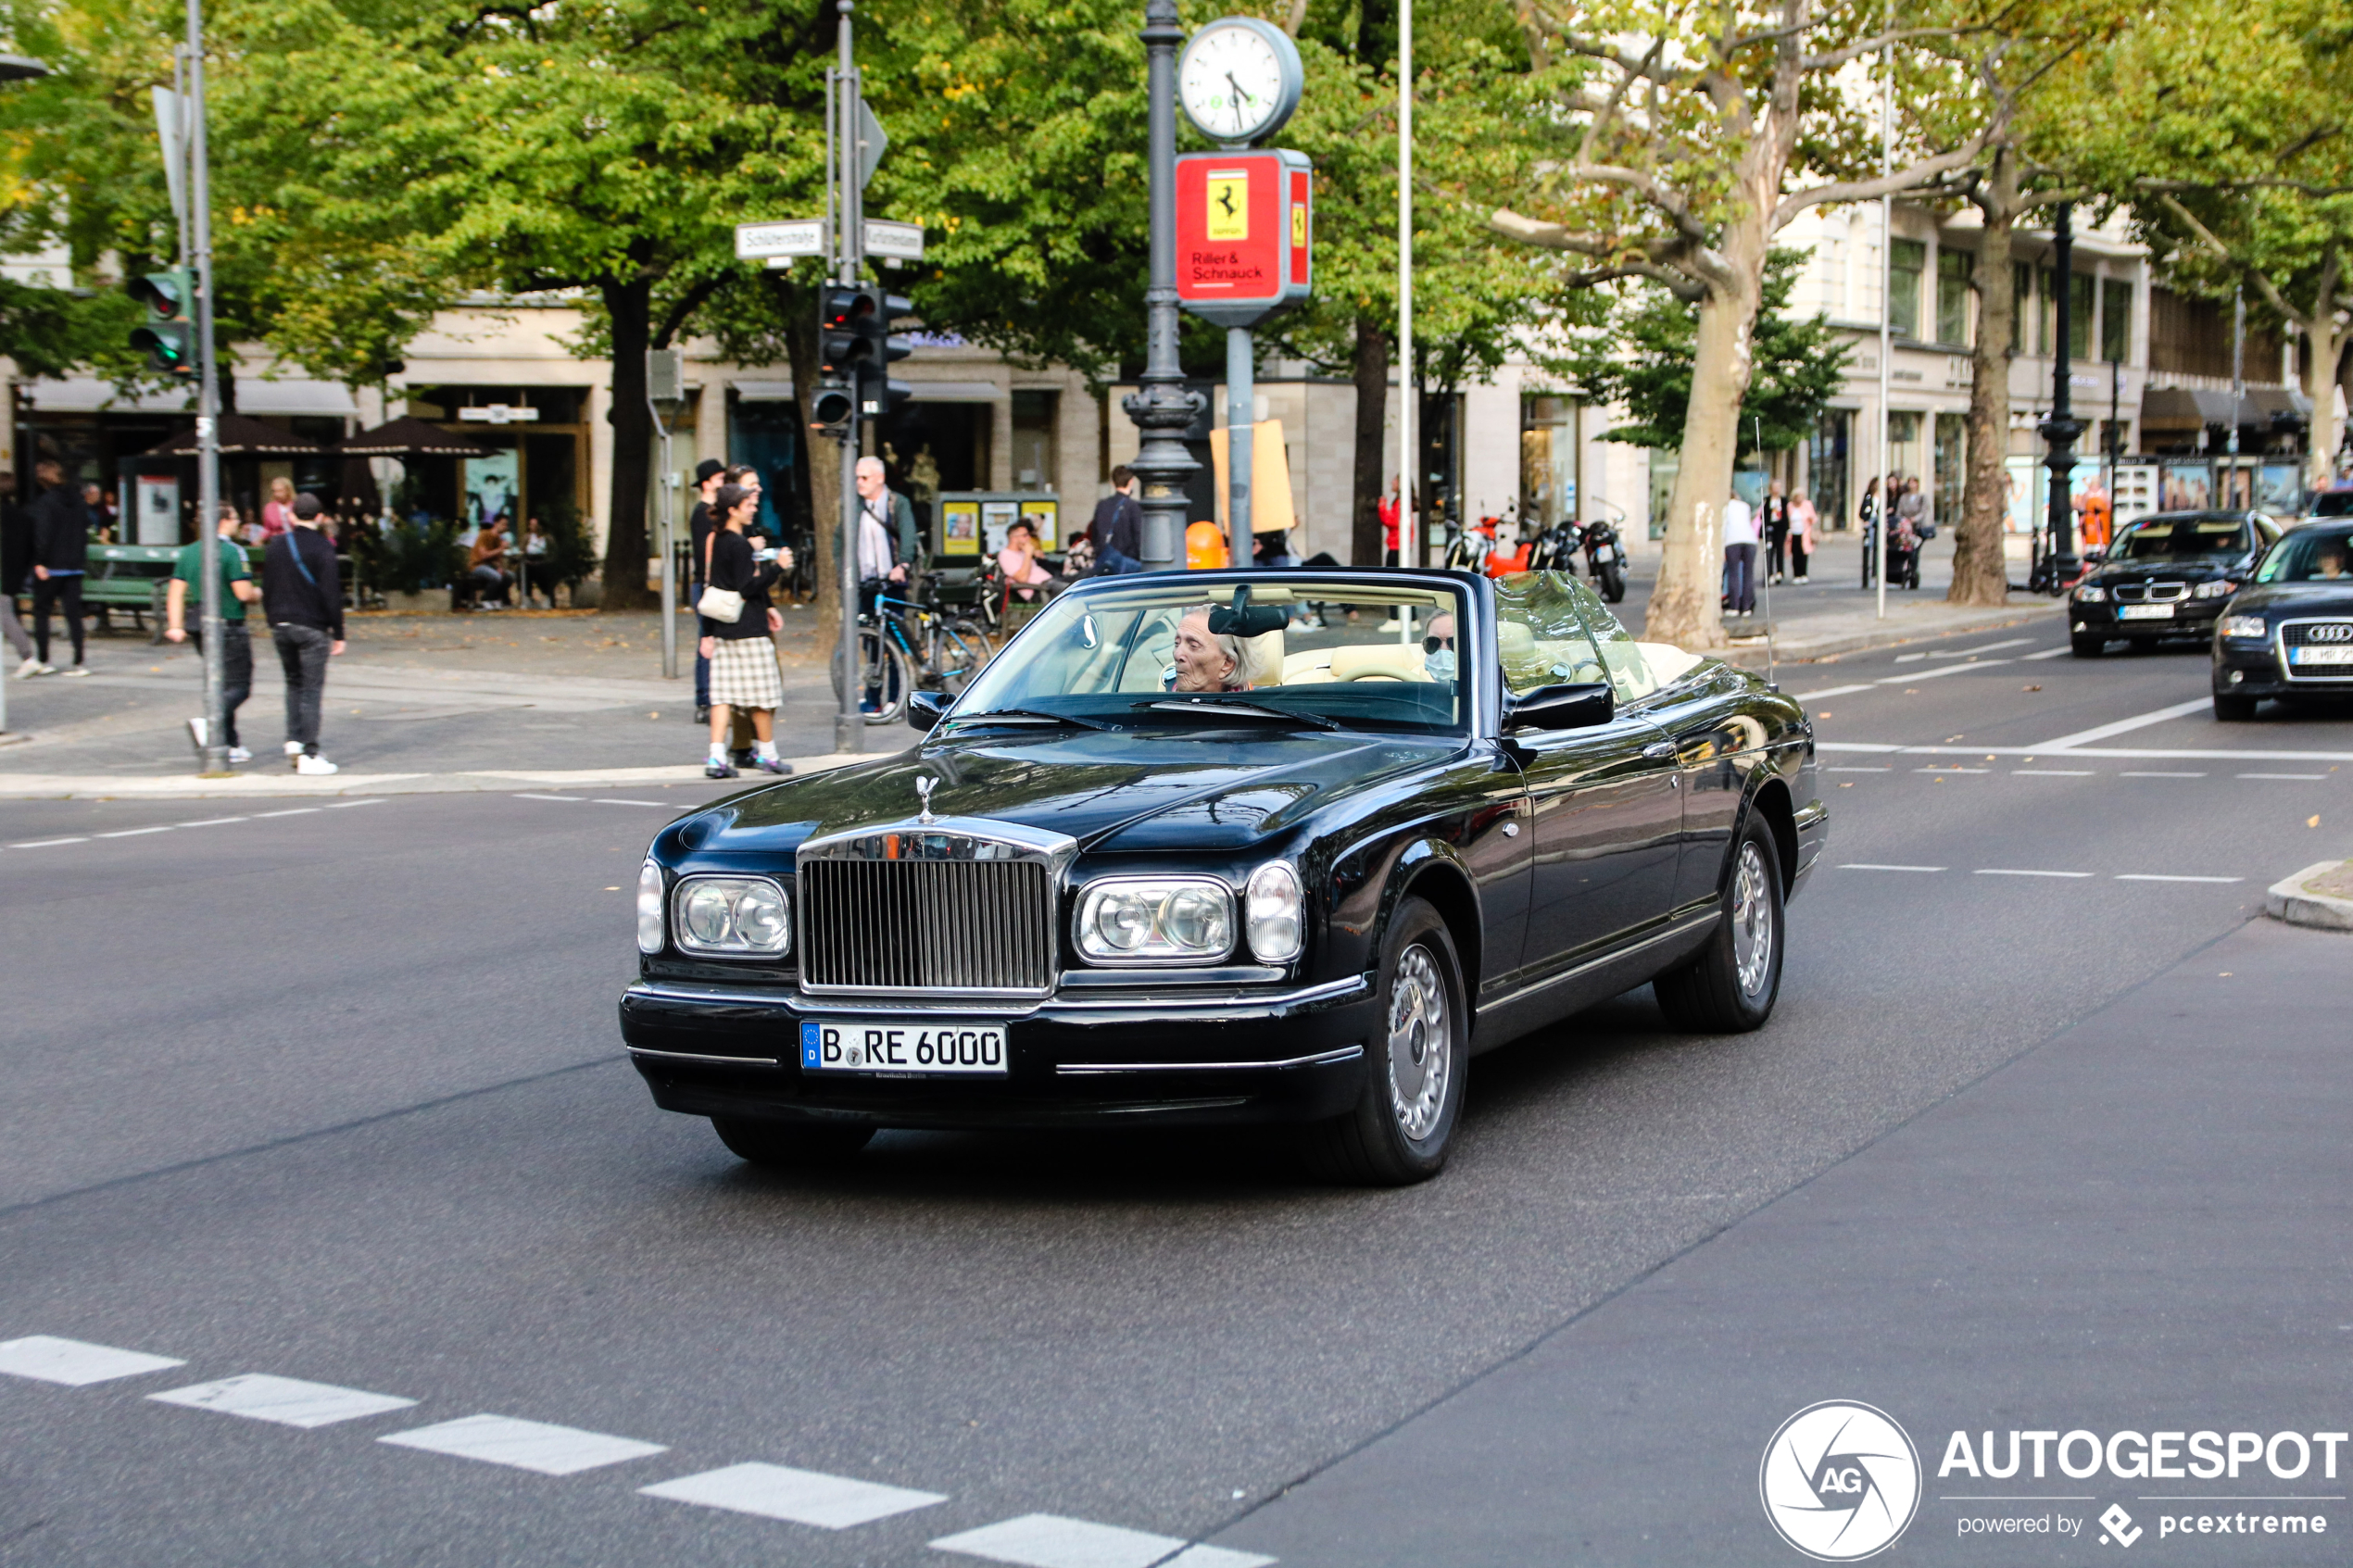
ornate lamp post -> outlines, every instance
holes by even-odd
[[[1184,39],[1176,0],[1148,0],[1143,37],[1149,61],[1150,278],[1147,295],[1147,357],[1139,392],[1123,400],[1123,408],[1141,432],[1140,450],[1130,466],[1139,478],[1142,558],[1148,568],[1161,570],[1181,565],[1187,504],[1184,484],[1199,465],[1185,447],[1183,437],[1206,405],[1201,395],[1185,390],[1179,356],[1175,227],[1176,55]]]
[[[2057,206],[2055,233],[2054,386],[2051,416],[2038,430],[2051,446],[2045,462],[2050,473],[2047,517],[2047,543],[2045,559],[2046,591],[2058,595],[2074,576],[2079,564],[2072,538],[2071,474],[2075,460],[2074,443],[2086,427],[2070,411],[2071,323],[2071,203]]]

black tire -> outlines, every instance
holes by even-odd
[[[1671,1024],[1685,1032],[1728,1034],[1752,1031],[1765,1024],[1774,1008],[1781,972],[1785,929],[1781,866],[1776,847],[1764,822],[1752,814],[1736,839],[1718,897],[1722,918],[1696,957],[1653,982],[1659,1006]]]
[[[2259,698],[2246,696],[2216,692],[2212,696],[2212,708],[2215,720],[2223,722],[2245,722],[2253,721],[2256,717]]]
[[[1621,570],[1613,563],[1603,568],[1603,593],[1607,603],[1616,604],[1623,601],[1627,591],[1626,581]]]
[[[935,677],[938,689],[950,696],[959,696],[991,656],[986,631],[977,621],[961,618],[947,622],[937,637]]]
[[[867,726],[878,727],[899,722],[904,716],[907,700],[916,683],[914,671],[900,647],[876,626],[860,626],[858,635],[862,692],[874,692],[877,708],[862,715]],[[840,702],[843,693],[843,661],[837,646],[832,656],[830,673],[836,702]]]
[[[2075,658],[2089,659],[2101,657],[2105,651],[2108,639],[2099,636],[2077,633],[2070,636],[2070,651]]]
[[[1447,928],[1431,905],[1410,896],[1400,902],[1382,946],[1378,1000],[1385,1027],[1368,1042],[1363,1093],[1353,1110],[1310,1129],[1306,1148],[1312,1166],[1326,1178],[1363,1185],[1406,1185],[1428,1179],[1443,1169],[1459,1120],[1466,1063],[1467,1021],[1459,961]],[[1432,997],[1437,1000],[1437,1029],[1428,1029]]]
[[[840,1163],[852,1158],[871,1141],[876,1130],[873,1127],[825,1123],[789,1123],[713,1118],[712,1126],[724,1146],[744,1161],[768,1169],[805,1169]]]

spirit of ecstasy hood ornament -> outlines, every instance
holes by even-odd
[[[935,821],[931,809],[930,797],[938,782],[937,778],[928,775],[918,775],[915,780],[915,788],[922,801],[918,822],[924,825],[931,825]]]

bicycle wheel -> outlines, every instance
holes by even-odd
[[[930,670],[941,691],[952,696],[960,695],[991,656],[985,630],[975,621],[961,618],[935,626]]]
[[[872,727],[892,723],[903,717],[908,696],[915,685],[912,669],[903,651],[877,627],[861,626],[858,631],[860,705],[866,723]],[[831,677],[837,703],[842,699],[845,685],[842,655],[837,647],[831,661]]]

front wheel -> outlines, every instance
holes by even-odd
[[[1731,867],[1720,895],[1721,920],[1697,956],[1678,969],[1655,978],[1654,987],[1660,1008],[1674,1027],[1692,1033],[1739,1033],[1755,1030],[1768,1021],[1776,1001],[1782,963],[1783,899],[1778,854],[1765,824],[1752,815],[1736,843]]]
[[[1626,582],[1622,570],[1614,562],[1604,564],[1600,570],[1603,594],[1606,601],[1612,604],[1622,602],[1627,593]]]
[[[746,1161],[770,1170],[804,1169],[839,1163],[856,1155],[874,1136],[875,1128],[825,1123],[791,1123],[713,1118],[712,1126],[725,1148]]]
[[[937,633],[931,671],[940,691],[951,696],[959,696],[990,658],[986,630],[975,621],[961,618],[945,623]]]
[[[1463,1101],[1467,1028],[1460,968],[1449,931],[1431,905],[1410,896],[1400,902],[1384,942],[1379,991],[1381,1027],[1367,1047],[1364,1090],[1354,1110],[1312,1129],[1309,1151],[1314,1165],[1329,1178],[1363,1185],[1405,1185],[1436,1176],[1447,1159]]]
[[[862,625],[857,633],[860,670],[859,687],[860,705],[864,722],[871,727],[895,723],[903,717],[908,697],[915,684],[912,670],[903,651],[876,625]],[[842,698],[844,691],[843,659],[837,646],[831,661],[832,686],[837,704]]]

